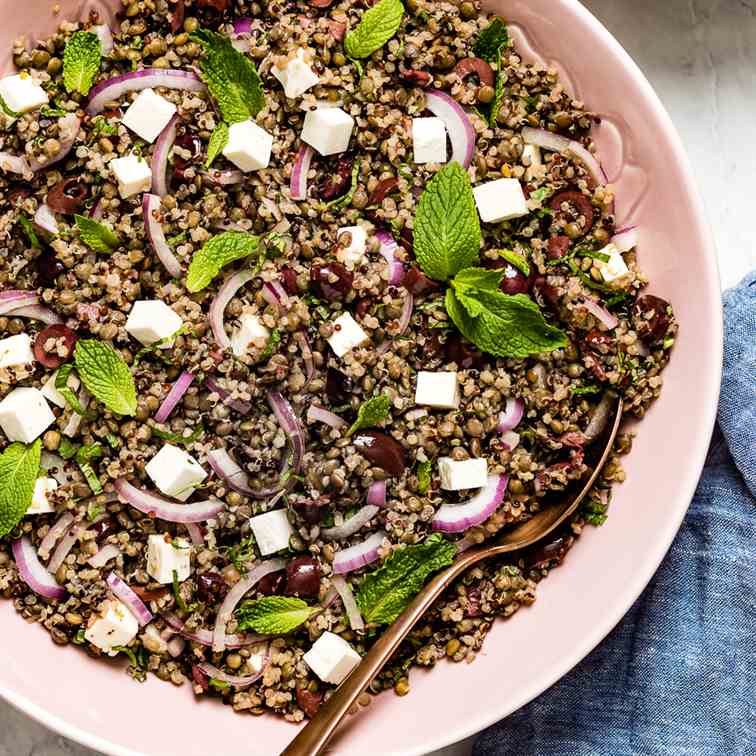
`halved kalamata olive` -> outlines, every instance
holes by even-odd
[[[406,468],[404,449],[396,440],[386,434],[376,431],[362,431],[354,439],[354,443],[358,450],[374,465],[395,476],[400,476]]]
[[[320,297],[332,301],[344,300],[351,290],[354,278],[354,274],[346,269],[342,264],[335,262],[330,262],[322,265],[312,265],[310,272],[310,279]]]
[[[62,262],[57,259],[54,251],[50,248],[45,248],[41,252],[34,260],[33,264],[36,272],[39,285],[45,288],[52,288],[56,286],[58,276],[62,274],[66,269]]]
[[[348,156],[340,156],[336,162],[331,171],[326,173],[318,185],[318,193],[321,200],[328,201],[333,200],[343,195],[350,186],[353,162],[352,158]]]
[[[225,12],[228,8],[231,0],[196,0],[196,5],[201,8],[211,8],[220,12]]]
[[[423,88],[428,87],[432,81],[432,76],[429,72],[413,69],[408,69],[400,68],[398,74],[400,81],[406,84]]]
[[[332,367],[328,367],[326,373],[326,394],[331,404],[335,406],[339,406],[348,402],[351,398],[354,388],[352,379],[348,376],[337,369]]]
[[[297,703],[307,716],[311,718],[315,716],[322,702],[324,693],[320,691],[313,693],[307,688],[297,687],[295,693]]]
[[[634,304],[632,314],[636,332],[642,341],[652,344],[661,340],[666,335],[670,322],[670,318],[668,310],[669,306],[668,302],[654,295],[647,294],[638,297]]]
[[[373,303],[372,299],[368,297],[359,300],[355,308],[355,316],[359,321],[368,313],[370,308]]]
[[[408,226],[406,225],[402,227],[399,236],[398,243],[409,253],[413,253],[414,249],[414,237],[413,230]]]
[[[530,290],[531,281],[517,268],[502,258],[491,261],[486,261],[485,268],[503,270],[504,274],[499,288],[503,293],[513,295],[521,293],[526,293]]]
[[[548,242],[548,251],[547,255],[549,260],[554,260],[562,258],[566,254],[571,244],[571,240],[566,236],[557,236],[549,239]]]
[[[177,0],[172,15],[170,28],[175,35],[183,26],[185,15],[185,0]]]
[[[526,556],[526,562],[529,567],[535,569],[543,569],[551,563],[561,564],[567,551],[567,547],[564,537],[559,536],[546,544],[546,545],[537,549]]]
[[[368,205],[380,205],[389,194],[397,189],[398,185],[398,178],[393,177],[382,180],[378,183],[369,196]]]
[[[584,195],[580,192],[575,190],[565,190],[554,195],[549,201],[549,207],[559,216],[570,222],[572,220],[563,209],[563,205],[566,204],[571,208],[570,213],[575,216],[580,215],[584,216],[586,221],[582,236],[589,231],[593,225],[594,221],[594,210],[589,198]]]
[[[51,369],[56,369],[71,356],[78,336],[73,330],[62,324],[57,324],[46,327],[35,338],[34,349],[35,358],[44,366]]]
[[[482,353],[474,348],[473,344],[455,333],[453,333],[448,336],[444,346],[445,356],[446,361],[456,363],[458,367],[464,369],[479,368],[483,366],[484,360]]]
[[[109,515],[89,526],[88,530],[92,531],[95,535],[95,540],[99,543],[109,535],[117,530],[119,526],[117,520]]]
[[[541,303],[547,303],[555,307],[559,304],[559,293],[555,287],[547,283],[545,276],[537,276],[534,280],[532,286],[533,291],[541,301]]]
[[[189,166],[200,158],[202,153],[202,144],[199,138],[188,132],[176,138],[175,142],[175,146],[189,153],[190,157],[187,159],[174,150],[173,157],[173,174],[182,181],[185,177],[184,173]]]
[[[267,596],[274,595],[282,595],[286,577],[286,570],[281,570],[266,575],[258,582],[257,589],[262,594]]]
[[[207,674],[200,669],[198,665],[192,665],[191,670],[192,678],[195,684],[199,686],[204,691],[209,691],[209,678]]]
[[[429,278],[416,266],[412,266],[406,273],[402,281],[402,285],[413,295],[419,295],[436,290],[440,287],[439,283]]]
[[[295,296],[299,294],[299,287],[296,272],[291,268],[285,265],[280,271],[281,283],[287,294],[291,296]]]
[[[319,592],[321,572],[318,562],[313,557],[304,556],[296,558],[287,564],[286,571],[286,582],[285,593],[290,596],[309,597],[316,597]]]
[[[47,196],[46,203],[52,211],[68,214],[76,213],[81,211],[84,205],[85,200],[89,197],[89,186],[76,177],[71,177],[63,180],[50,189]]]
[[[484,59],[473,57],[471,58],[465,58],[459,61],[455,66],[454,71],[460,79],[464,79],[468,76],[475,74],[478,78],[481,85],[494,86],[495,76],[492,68]]]
[[[290,497],[290,503],[293,508],[304,521],[311,525],[317,524],[321,521],[325,507],[330,501],[329,497],[323,496],[314,499],[304,496]]]
[[[10,206],[17,206],[22,201],[31,195],[31,188],[25,185],[17,185],[7,193],[7,201]]]
[[[616,350],[616,342],[609,334],[593,329],[586,334],[584,341],[586,347],[595,353],[606,355]]]
[[[230,588],[219,572],[208,572],[200,575],[197,579],[197,591],[200,598],[203,602],[208,603],[213,600],[217,600],[222,599]]]

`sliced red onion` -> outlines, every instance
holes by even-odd
[[[304,432],[300,422],[290,403],[277,391],[272,391],[267,393],[267,398],[272,410],[288,439],[292,449],[292,458],[291,467],[295,475],[300,472],[305,449],[305,443]]]
[[[341,599],[349,621],[352,630],[359,631],[364,630],[364,622],[359,608],[351,588],[345,578],[340,575],[335,575],[332,579],[332,584],[336,589]]]
[[[185,526],[189,534],[192,544],[196,546],[200,546],[204,545],[204,537],[203,532],[200,526],[195,523],[186,523]]]
[[[78,432],[84,416],[72,411],[68,421],[62,430],[63,434],[68,437],[74,437]],[[83,410],[86,410],[91,400],[91,395],[87,392],[85,387],[82,386],[77,396],[77,398]]]
[[[461,105],[446,93],[439,90],[429,90],[426,94],[426,108],[441,119],[444,123],[452,145],[452,151],[451,160],[459,162],[465,169],[471,164],[475,143],[475,132],[471,122]]]
[[[206,379],[206,386],[214,393],[218,395],[223,403],[231,407],[241,414],[247,414],[251,411],[252,407],[250,403],[243,400],[230,398],[230,393],[221,387],[214,378],[210,377]]]
[[[224,317],[225,308],[241,287],[255,277],[255,271],[247,269],[230,274],[224,282],[213,299],[209,309],[209,320],[215,340],[222,349],[226,349],[231,346],[231,342],[225,330]]]
[[[241,184],[244,180],[244,173],[239,170],[222,170],[212,169],[214,170],[200,171],[201,175],[211,183],[221,186],[229,186]]]
[[[101,220],[104,214],[103,202],[101,198],[98,198],[94,205],[93,205],[89,211],[89,217],[95,220]]]
[[[31,174],[32,172],[28,163],[24,157],[18,156],[4,151],[0,151],[0,170],[7,172],[23,175]]]
[[[42,305],[30,305],[12,310],[9,314],[13,317],[25,317],[31,319],[37,320],[46,324],[51,325],[60,324],[65,321],[49,308]]]
[[[347,426],[347,422],[342,418],[330,411],[316,405],[309,405],[307,412],[307,418],[308,422],[321,422],[337,430]]]
[[[144,627],[152,621],[153,615],[138,595],[115,573],[111,572],[106,579],[106,582],[113,594],[127,606],[137,620],[140,626]]]
[[[260,489],[251,488],[247,474],[230,456],[225,449],[220,448],[212,450],[207,453],[208,462],[215,473],[232,489],[246,496],[254,498],[266,498],[280,491],[282,486],[280,483],[271,487]],[[288,461],[285,461],[281,471],[281,478],[288,469]]]
[[[156,140],[151,162],[152,178],[152,192],[159,197],[163,197],[168,194],[168,161],[170,152],[174,144],[176,137],[176,130],[179,119],[179,115],[175,113]]]
[[[180,636],[176,636],[167,641],[167,652],[174,658],[178,658],[184,652],[186,645],[185,639]]]
[[[305,332],[303,331],[299,331],[295,333],[294,337],[301,350],[306,372],[305,377],[305,382],[303,389],[311,382],[315,374],[315,366],[311,348]]]
[[[85,528],[80,525],[73,525],[61,539],[52,555],[48,564],[48,568],[51,573],[55,574],[78,540]]]
[[[34,224],[40,229],[54,235],[58,235],[59,229],[55,215],[48,205],[42,203],[38,208],[33,219]]]
[[[186,629],[184,623],[179,617],[172,613],[163,611],[162,616],[169,625],[181,635],[188,639],[205,646],[211,646],[213,641],[213,635],[212,631],[205,629],[200,629],[192,631]],[[232,649],[241,648],[258,642],[266,637],[261,635],[252,635],[239,634],[235,635],[225,635],[224,646],[228,649]]]
[[[212,648],[214,652],[221,652],[226,648],[225,641],[225,629],[228,622],[232,617],[236,606],[246,593],[250,590],[266,575],[283,570],[286,566],[285,559],[275,558],[258,563],[245,577],[243,577],[229,590],[218,611],[213,631],[213,637]]]
[[[608,330],[612,330],[617,327],[619,321],[615,316],[596,301],[590,298],[586,298],[583,302],[585,309],[605,325]]]
[[[407,329],[410,323],[414,306],[414,298],[412,294],[405,290],[404,295],[404,301],[399,323],[399,328],[397,336],[401,336]]]
[[[373,534],[363,541],[355,545],[337,552],[334,557],[333,564],[333,570],[335,574],[344,574],[361,568],[378,560],[379,558],[379,548],[386,537],[384,532],[380,531]]]
[[[369,487],[366,500],[368,505],[371,505],[380,508],[385,507],[387,500],[387,481],[385,480],[373,482]]]
[[[522,132],[523,140],[527,143],[541,147],[547,150],[562,153],[574,158],[581,162],[597,184],[608,184],[608,179],[598,159],[579,142],[543,129],[528,127],[523,127]]]
[[[178,279],[181,275],[181,265],[170,248],[165,238],[161,223],[158,219],[161,208],[161,201],[159,196],[146,192],[143,197],[143,218],[147,237],[153,249],[168,272],[173,277]]]
[[[81,119],[77,117],[74,113],[70,113],[58,120],[60,151],[53,157],[44,161],[32,159],[30,165],[32,171],[36,171],[49,168],[51,166],[60,162],[66,158],[72,149],[81,127]]]
[[[276,281],[271,281],[263,284],[261,293],[266,302],[279,311],[286,311],[291,307],[291,303],[289,297],[280,282]]]
[[[356,513],[342,524],[338,526],[322,529],[320,534],[327,540],[340,540],[352,536],[370,522],[370,520],[379,512],[379,507],[371,504],[366,504]]]
[[[519,423],[523,417],[525,405],[522,399],[514,397],[508,397],[506,401],[505,408],[500,414],[497,429],[498,433],[503,433],[513,430]]]
[[[628,252],[638,245],[638,230],[636,226],[632,226],[617,231],[615,235],[610,239],[610,243],[614,245],[620,253]]]
[[[508,475],[489,475],[485,486],[474,496],[466,502],[458,504],[443,504],[432,520],[432,529],[450,533],[461,532],[469,528],[480,524],[490,517],[502,503],[508,482]]]
[[[86,109],[89,115],[96,115],[102,111],[108,103],[118,101],[126,92],[137,91],[149,88],[164,88],[198,92],[206,89],[205,85],[194,71],[172,69],[146,68],[141,70],[129,72],[112,78],[100,83],[92,89]]]
[[[248,17],[242,17],[234,20],[233,27],[233,33],[237,35],[250,33],[252,29],[253,19]]]
[[[197,666],[200,670],[210,678],[215,679],[228,684],[236,688],[244,688],[248,687],[258,680],[263,674],[268,664],[270,655],[267,649],[265,655],[261,661],[259,671],[249,675],[236,676],[228,674],[206,661],[200,662]]]
[[[597,405],[583,434],[587,444],[596,440],[603,432],[606,427],[609,420],[614,399],[611,394],[606,393]]]
[[[101,50],[104,55],[108,55],[114,49],[114,42],[111,30],[108,25],[103,24],[93,26],[92,30],[97,36],[101,44]]]
[[[379,251],[389,265],[389,284],[394,285],[400,285],[405,275],[405,268],[403,264],[395,259],[395,254],[398,247],[397,243],[393,237],[387,232],[383,230],[378,230],[375,234],[380,243],[380,247]]]
[[[50,599],[62,600],[66,594],[65,589],[56,582],[54,577],[40,562],[30,540],[25,536],[12,542],[12,552],[22,580],[37,594]]]
[[[154,418],[157,423],[165,423],[193,381],[195,376],[187,371],[183,371],[173,385],[168,394],[160,406]]]
[[[139,511],[152,517],[157,517],[166,521],[185,524],[195,522],[201,522],[212,518],[219,514],[224,508],[223,502],[210,500],[187,504],[170,501],[133,486],[124,478],[120,478],[114,482],[115,488],[121,498]]]
[[[17,309],[38,304],[39,300],[37,296],[31,292],[16,290],[11,290],[3,293],[0,299],[0,315],[6,315]]]
[[[303,143],[299,150],[292,170],[290,186],[290,195],[292,200],[306,200],[308,191],[308,176],[314,151],[312,147]]]
[[[46,560],[58,541],[68,531],[74,520],[72,513],[66,512],[52,525],[40,544],[38,551],[40,558]]]
[[[513,451],[519,444],[520,440],[520,435],[514,431],[510,430],[503,433],[501,437],[501,443],[509,449],[509,451]]]
[[[107,544],[101,548],[91,557],[87,561],[90,566],[98,569],[105,566],[110,560],[118,557],[122,552],[116,544]]]

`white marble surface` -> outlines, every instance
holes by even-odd
[[[612,31],[644,71],[666,105],[684,140],[701,190],[718,247],[723,286],[734,285],[756,262],[756,225],[751,221],[756,211],[753,184],[756,173],[756,152],[751,139],[756,123],[756,0],[584,0],[584,4]],[[0,756],[97,756],[93,751],[70,743],[26,718],[7,705],[0,702]],[[432,756],[469,756],[470,741],[438,752]]]

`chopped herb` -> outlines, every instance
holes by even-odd
[[[9,107],[2,96],[0,96],[0,109],[10,118],[14,119],[19,118],[22,114],[14,111]]]
[[[180,590],[180,584],[178,580],[178,572],[173,569],[172,576],[172,584],[173,592],[176,604],[183,613],[190,614],[199,606],[198,601],[188,605],[182,596]]]
[[[431,460],[426,460],[419,463],[417,471],[418,485],[418,493],[424,496],[429,492],[431,482],[432,462]]]
[[[225,691],[231,688],[230,683],[214,678],[209,678],[208,685],[213,688],[220,691]]]
[[[377,395],[363,402],[359,408],[357,418],[347,432],[348,437],[357,431],[366,428],[373,427],[389,415],[391,408],[391,399],[386,395]]]
[[[597,260],[603,262],[607,262],[610,260],[610,256],[606,254],[601,252],[588,249],[582,249],[576,253],[579,256],[586,257]]]
[[[588,524],[598,527],[606,522],[609,503],[609,491],[607,491],[607,500],[605,504],[596,496],[589,496],[584,505],[583,504],[582,513],[585,520]]]
[[[476,56],[490,63],[498,64],[501,52],[501,50],[509,44],[509,37],[505,22],[500,18],[497,17],[485,28],[480,32],[473,46],[473,51]]]
[[[238,570],[240,574],[246,574],[248,563],[254,560],[256,556],[255,549],[255,538],[251,534],[241,539],[238,545],[222,548],[221,552],[234,566]]]
[[[191,330],[189,324],[183,324],[178,330],[167,336],[162,338],[155,342],[138,350],[132,362],[132,367],[136,368],[145,356],[153,353],[157,356],[164,362],[168,362],[167,358],[163,355],[163,347],[169,344],[179,336],[188,332]]]
[[[188,240],[188,235],[186,231],[183,231],[175,235],[167,238],[166,240],[169,245],[173,247],[184,242]]]
[[[626,292],[618,292],[606,300],[605,305],[610,308],[622,303],[628,299],[630,295]]]
[[[535,190],[530,193],[529,198],[530,199],[538,202],[542,202],[546,199],[553,193],[551,189],[547,187],[542,187]]]
[[[324,208],[339,208],[346,207],[350,205],[358,184],[359,171],[360,167],[360,161],[356,160],[352,169],[350,189],[345,194],[324,204]]]
[[[89,140],[90,145],[102,136],[112,136],[118,134],[118,127],[108,123],[104,116],[99,115],[92,119]]]
[[[102,445],[98,442],[95,443],[82,445],[76,452],[75,460],[85,478],[87,483],[95,496],[103,491],[103,487],[97,475],[91,465],[91,462],[102,457],[104,453]]]
[[[593,385],[586,385],[584,386],[577,386],[570,389],[572,396],[594,395],[599,393],[602,391],[601,387]]]
[[[73,637],[72,642],[77,645],[83,645],[86,641],[85,636],[85,632],[86,632],[84,628],[80,628]]]
[[[59,107],[43,106],[40,109],[40,115],[45,118],[57,118],[67,116],[69,112]],[[0,97],[0,102],[2,99]]]
[[[104,506],[101,505],[95,502],[90,502],[87,507],[87,512],[86,514],[87,518],[90,522],[94,522],[105,510]]]
[[[194,443],[204,434],[205,430],[201,423],[193,430],[189,436],[185,436],[182,434],[166,431],[156,427],[151,426],[152,433],[159,438],[181,445],[188,446]]]
[[[70,459],[76,455],[79,446],[68,439],[64,435],[61,439],[58,449],[58,454],[65,460]]]
[[[269,337],[263,352],[260,354],[259,361],[263,361],[269,359],[277,349],[277,348],[281,341],[281,335],[279,329],[274,328]]]
[[[30,246],[35,249],[42,249],[42,245],[37,235],[32,222],[28,217],[20,213],[18,221],[29,241]]]
[[[68,381],[74,367],[71,363],[63,365],[57,370],[55,380],[55,388],[63,397],[66,403],[71,406],[72,410],[83,417],[90,419],[95,417],[94,413],[89,413],[84,409],[75,393],[68,385]]]
[[[109,433],[105,435],[105,439],[109,446],[114,449],[119,449],[121,441],[114,435]]]
[[[139,659],[133,650],[125,646],[113,646],[113,651],[119,652],[124,654],[129,658],[130,664],[130,671],[133,678],[142,683],[146,678],[146,665],[143,659]]]

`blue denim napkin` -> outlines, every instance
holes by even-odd
[[[571,672],[540,697],[482,733],[475,742],[472,756],[756,756],[756,276],[755,272],[724,296],[725,350],[718,421],[705,468],[686,519],[665,560],[649,586],[612,633]]]

